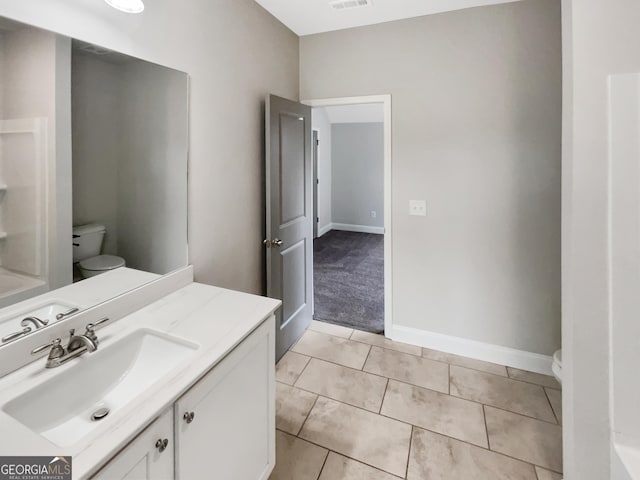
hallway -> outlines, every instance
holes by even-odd
[[[384,235],[333,230],[314,240],[314,319],[374,333],[382,333],[384,329]]]

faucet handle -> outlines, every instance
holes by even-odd
[[[41,352],[50,348],[52,349],[61,348],[61,339],[59,338],[54,339],[51,343],[39,346],[35,348],[31,351],[31,355],[35,355]]]
[[[15,332],[4,337],[1,340],[2,343],[10,341],[25,335],[31,332],[32,331],[32,327],[25,327],[24,329],[18,332]]]
[[[79,308],[75,307],[64,312],[58,313],[55,318],[58,321],[66,317],[74,314],[78,312],[79,310]]]
[[[87,332],[93,331],[95,328],[96,327],[100,326],[110,320],[109,319],[108,317],[105,317],[95,323],[89,323],[86,327]]]
[[[90,323],[86,326],[86,330],[84,335],[91,340],[97,345],[99,342],[98,338],[94,330],[97,327],[105,323],[110,319],[106,317],[94,323]]]

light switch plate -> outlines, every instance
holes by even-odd
[[[409,214],[413,216],[426,216],[426,200],[410,200]]]

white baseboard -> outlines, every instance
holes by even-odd
[[[354,232],[365,233],[380,234],[384,234],[384,228],[382,227],[367,226],[363,225],[358,225],[338,223],[330,223],[330,230],[334,230]]]
[[[549,356],[476,341],[417,329],[416,328],[394,325],[391,332],[385,332],[386,336],[393,340],[445,352],[511,367],[552,376],[552,368],[553,358]]]
[[[324,226],[318,228],[318,237],[320,237],[332,230],[332,225],[333,224],[329,223]]]

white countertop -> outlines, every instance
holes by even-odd
[[[97,331],[101,349],[107,349],[118,340],[139,329],[146,328],[169,334],[200,345],[188,362],[177,365],[144,393],[119,411],[114,412],[80,443],[67,447],[58,447],[0,410],[0,455],[45,455],[73,457],[73,478],[86,478],[93,474],[160,414],[164,413],[174,402],[280,306],[280,301],[200,284],[193,283]],[[0,379],[0,408],[9,401],[44,381],[54,378],[80,361],[91,361],[89,353],[56,369],[45,369],[45,358],[30,364]]]
[[[1,309],[0,314],[0,337],[22,329],[19,322],[15,321],[15,317],[49,303],[58,303],[75,306],[82,310],[99,304],[159,278],[162,276],[160,275],[124,267],[114,270],[31,298]]]

